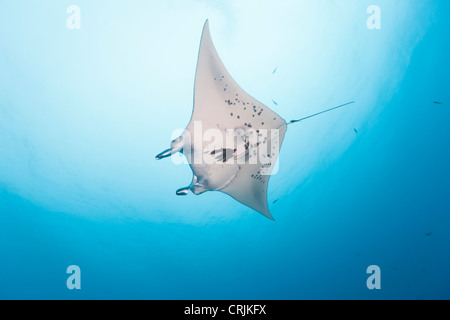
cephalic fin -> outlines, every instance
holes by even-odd
[[[181,188],[176,191],[176,194],[179,196],[184,196],[188,194],[191,189],[191,186],[189,186],[187,187]]]

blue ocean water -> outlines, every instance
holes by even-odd
[[[449,1],[443,0],[418,2],[411,0],[271,1],[84,1],[2,1],[0,15],[0,299],[450,299],[450,125],[450,92],[448,88],[450,45]],[[269,180],[269,205],[274,222],[218,192],[178,198],[174,190],[189,184],[192,174],[189,166],[154,160],[154,156],[168,146],[174,129],[184,128],[190,119],[196,62],[202,26],[208,18],[216,49],[233,77],[246,91],[290,121],[349,101],[356,101],[355,105],[289,126],[279,159],[279,171]],[[66,268],[77,264],[81,270],[81,290],[68,290]],[[366,285],[369,265],[379,265],[381,272],[381,289],[369,290]],[[380,9],[381,29],[368,29],[368,6],[376,4]],[[66,9],[75,4],[80,10],[80,29],[69,29],[66,22],[73,14]]]

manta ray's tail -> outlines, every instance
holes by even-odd
[[[295,123],[311,118],[327,112],[343,107],[352,104],[356,102],[352,101],[329,109],[322,111],[306,117],[296,120],[291,120],[288,124],[288,125],[294,123]]]

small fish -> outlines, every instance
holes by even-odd
[[[429,232],[424,235],[428,237],[432,235],[432,232]]]
[[[353,129],[356,134],[358,134],[358,130],[355,128]]]
[[[277,72],[278,67],[276,67],[273,71],[272,75],[273,74],[275,74],[276,70]]]
[[[275,105],[279,105],[278,104],[276,101],[275,102],[273,98],[272,100]]]
[[[277,199],[273,201],[273,205],[274,204],[280,200],[278,199]]]
[[[443,103],[442,102],[434,101],[433,103],[435,104],[442,105]]]

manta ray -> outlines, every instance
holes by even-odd
[[[288,123],[278,114],[245,92],[233,79],[220,59],[212,41],[208,20],[206,20],[202,33],[195,76],[193,112],[190,121],[181,136],[171,142],[170,148],[156,155],[157,161],[179,152],[185,156],[193,172],[193,177],[189,186],[177,190],[176,195],[187,195],[190,191],[197,195],[210,191],[220,191],[269,218],[274,220],[269,210],[267,199],[268,183],[277,159],[288,125],[295,123],[355,102],[350,102]]]

